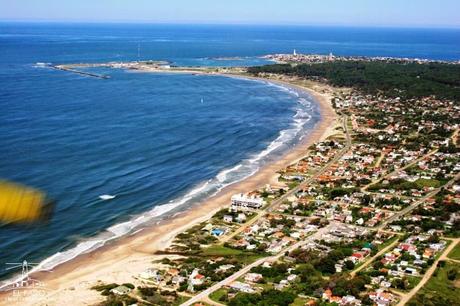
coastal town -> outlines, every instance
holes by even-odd
[[[356,61],[373,62],[396,63],[417,63],[421,64],[428,63],[455,63],[437,60],[434,60],[411,58],[378,57],[354,56],[338,56],[333,54],[332,52],[327,55],[317,54],[300,54],[295,50],[290,54],[272,54],[264,56],[264,58],[274,61],[278,63],[292,63],[299,64],[301,63],[306,64],[321,63],[338,61],[343,62],[351,62]],[[455,62],[460,64],[460,61]]]
[[[100,305],[339,305],[437,305],[458,301],[460,286],[460,106],[457,101],[432,95],[419,98],[406,98],[366,93],[354,88],[338,88],[324,82],[274,73],[259,73],[256,77],[311,89],[319,84],[321,93],[327,95],[336,114],[332,131],[327,137],[305,149],[304,156],[278,171],[276,183],[266,184],[254,190],[242,190],[231,197],[230,201],[209,219],[193,225],[177,235],[167,249],[156,253],[156,259],[143,272],[132,276],[131,282],[122,284],[101,282],[91,285],[106,299]],[[341,57],[301,55],[274,55],[267,58],[290,63],[317,63],[348,60]],[[229,71],[241,75],[242,68]]]

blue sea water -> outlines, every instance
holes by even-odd
[[[49,267],[135,229],[146,221],[151,223],[181,210],[214,193],[226,185],[248,176],[265,163],[277,157],[312,129],[319,119],[318,108],[309,96],[263,82],[224,77],[169,74],[153,74],[103,69],[96,70],[112,77],[108,81],[37,67],[36,62],[64,63],[145,60],[166,60],[178,65],[209,66],[257,65],[268,63],[259,56],[271,53],[297,52],[326,54],[411,57],[447,60],[460,60],[460,31],[451,29],[381,29],[314,27],[152,25],[104,24],[50,24],[0,23],[0,177],[43,189],[57,201],[56,213],[48,224],[30,228],[0,226],[0,277],[8,276],[1,266],[6,262],[45,261]],[[103,202],[97,197],[103,194],[114,194],[117,198]]]

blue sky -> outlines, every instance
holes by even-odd
[[[166,0],[22,0],[0,0],[0,20],[49,21],[130,22],[177,23],[274,24],[337,25],[366,26],[453,27],[460,27],[460,0],[301,0]]]

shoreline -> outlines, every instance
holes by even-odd
[[[319,89],[308,88],[291,83],[285,80],[275,80],[228,73],[214,73],[182,70],[169,72],[202,74],[258,80],[288,87],[308,93],[312,97],[319,108],[320,118],[308,135],[276,160],[264,166],[251,176],[224,188],[215,195],[201,201],[185,211],[177,213],[153,226],[145,228],[138,232],[121,238],[111,243],[86,254],[82,254],[55,267],[52,272],[35,272],[30,276],[45,283],[47,289],[52,290],[44,296],[42,294],[32,295],[25,300],[21,300],[17,305],[60,305],[77,301],[81,304],[96,303],[102,299],[98,292],[88,289],[98,281],[123,283],[131,281],[132,277],[147,269],[151,261],[157,257],[162,257],[152,253],[165,249],[172,241],[177,234],[198,223],[208,219],[221,208],[229,205],[231,196],[235,193],[253,190],[273,181],[277,171],[303,157],[310,145],[327,137],[334,125],[337,117],[330,103],[330,96]],[[0,305],[4,297],[0,294]],[[14,306],[14,301],[7,303]],[[139,72],[156,72],[139,70]],[[156,71],[167,73],[168,71]]]

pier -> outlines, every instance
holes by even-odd
[[[54,69],[78,74],[91,77],[102,79],[109,79],[110,77],[110,76],[99,74],[87,72],[82,71],[70,68],[64,66],[56,65],[49,65],[49,67]]]

